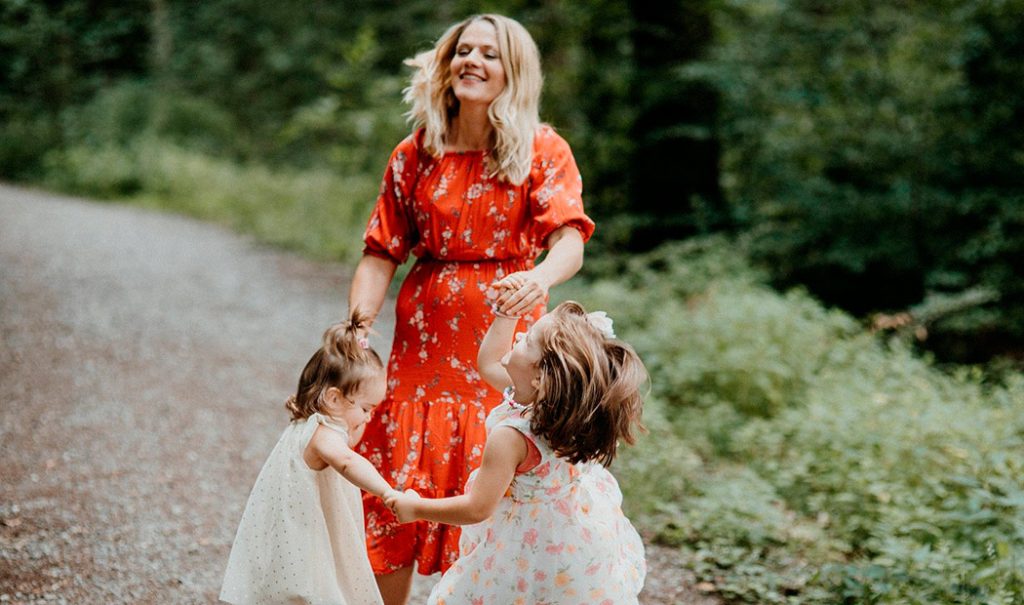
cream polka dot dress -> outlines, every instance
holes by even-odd
[[[329,467],[315,472],[305,464],[302,455],[317,427],[323,425],[347,436],[346,428],[319,413],[304,420],[294,421],[287,427],[262,468],[250,495],[232,547],[220,595],[222,601],[242,605],[307,603],[317,605],[382,605],[365,548],[365,535],[360,490]]]

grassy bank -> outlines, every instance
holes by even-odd
[[[316,258],[355,261],[362,250],[361,235],[379,187],[379,178],[366,175],[338,175],[326,169],[298,171],[273,170],[258,164],[246,164],[207,155],[155,139],[142,138],[126,146],[78,147],[50,154],[46,160],[45,185],[67,192],[103,199],[117,199],[147,207],[169,210],[225,225],[268,243],[300,251]]]
[[[886,341],[868,333],[849,316],[826,309],[801,291],[781,294],[770,289],[725,240],[706,240],[665,246],[652,254],[628,261],[619,276],[573,285],[559,293],[616,315],[621,335],[636,345],[652,371],[652,390],[647,409],[651,435],[627,454],[620,467],[629,510],[661,541],[676,545],[702,579],[733,603],[1024,603],[1024,419],[1024,376],[1010,373],[995,382],[977,369],[941,372],[898,340]]]

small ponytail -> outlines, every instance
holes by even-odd
[[[350,360],[361,360],[369,355],[376,356],[370,349],[365,334],[369,329],[370,324],[368,316],[359,309],[354,309],[347,320],[332,325],[325,332],[323,338],[323,347],[329,354]]]
[[[298,417],[301,413],[301,412],[298,406],[296,395],[293,394],[288,397],[285,402],[285,407],[291,414],[293,418]]]
[[[365,335],[370,327],[369,315],[355,308],[346,320],[333,324],[324,331],[321,348],[313,354],[301,374],[296,393],[284,403],[293,420],[305,419],[314,413],[322,413],[324,398],[327,390],[332,387],[338,388],[344,396],[348,397],[360,387],[365,380],[383,372],[385,366],[378,354],[369,346]]]

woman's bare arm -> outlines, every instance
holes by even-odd
[[[350,288],[348,301],[350,310],[359,309],[369,315],[371,323],[375,320],[381,308],[391,281],[397,268],[397,264],[391,260],[368,254],[364,254],[357,266]]]
[[[497,300],[498,309],[503,313],[510,315],[523,315],[539,304],[544,303],[547,299],[550,288],[567,280],[577,273],[582,266],[584,251],[584,242],[579,230],[567,225],[558,228],[550,235],[547,242],[549,249],[545,259],[530,270],[511,274],[498,283],[517,286],[504,292]]]

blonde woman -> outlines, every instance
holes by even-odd
[[[542,82],[539,56],[534,41],[520,23],[496,14],[473,16],[449,28],[432,48],[408,61],[415,71],[406,95],[415,131],[395,148],[388,163],[377,203],[366,229],[364,255],[356,269],[348,305],[376,317],[396,268],[412,253],[417,258],[398,295],[387,395],[368,424],[359,450],[399,489],[413,488],[424,497],[439,498],[462,494],[468,474],[481,464],[487,413],[501,402],[501,394],[481,380],[476,364],[477,350],[493,316],[488,304],[496,295],[495,281],[504,280],[497,303],[502,314],[521,318],[518,329],[525,331],[544,311],[549,288],[570,278],[582,265],[584,244],[595,228],[582,207],[580,174],[568,144],[537,116]],[[364,499],[368,552],[385,605],[404,605],[409,595],[413,565],[424,575],[446,570],[458,556],[459,528],[425,521],[402,525],[376,498]],[[548,252],[542,263],[534,263],[543,250]]]

